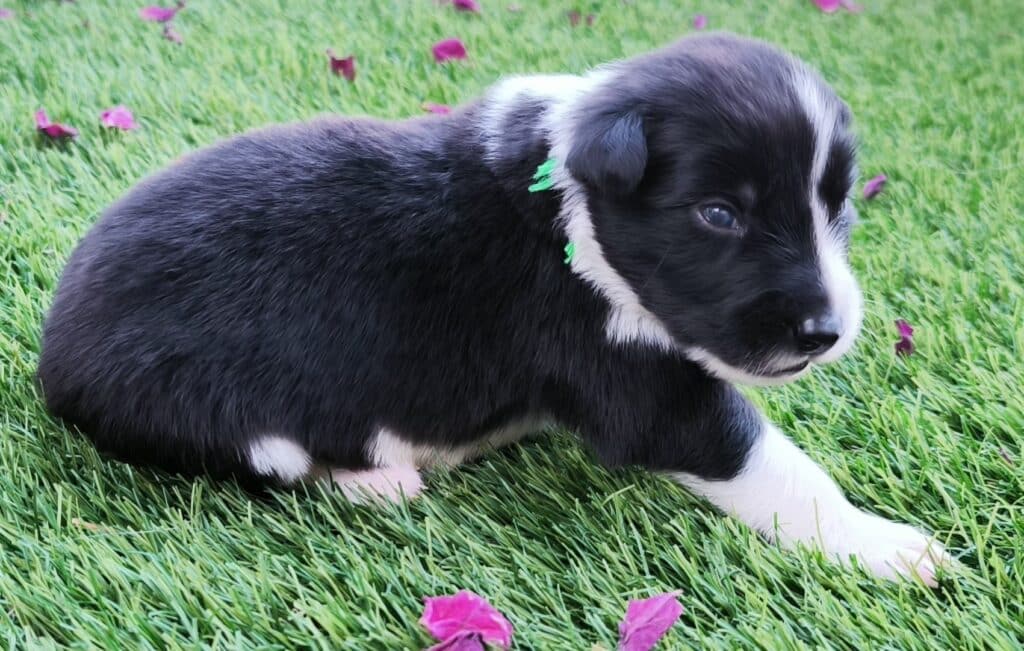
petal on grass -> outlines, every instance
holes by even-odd
[[[35,114],[35,119],[37,130],[42,133],[53,139],[75,138],[78,134],[78,130],[68,125],[51,122],[47,114],[44,109],[40,109]]]
[[[696,30],[704,30],[708,24],[708,20],[706,16],[702,14],[699,14],[693,17],[693,28]]]
[[[895,323],[898,333],[899,339],[894,345],[894,349],[897,354],[908,356],[914,352],[914,346],[913,342],[914,328],[905,320],[901,319],[897,319]]]
[[[430,113],[441,115],[446,115],[451,113],[451,107],[441,104],[427,102],[422,105],[423,110]]]
[[[453,0],[453,5],[456,10],[467,12],[478,13],[480,12],[480,8],[476,0]]]
[[[486,651],[485,643],[482,634],[468,631],[459,633],[452,637],[428,648],[426,651]]]
[[[329,58],[331,71],[336,75],[342,76],[348,81],[353,82],[356,76],[355,61],[354,55],[350,55],[346,57],[337,57],[332,49],[328,48],[326,52]]]
[[[139,17],[146,21],[164,23],[173,19],[178,12],[185,7],[185,2],[179,2],[173,7],[169,7],[151,6],[145,7],[139,10]]]
[[[570,26],[574,27],[578,26],[580,22],[582,17],[579,11],[573,10],[567,12],[567,16]]]
[[[432,51],[434,58],[437,63],[442,63],[451,60],[462,60],[467,58],[467,51],[463,43],[458,38],[448,38],[438,42],[432,46]]]
[[[826,13],[834,13],[841,7],[841,0],[812,0],[813,3],[822,11]]]
[[[106,110],[101,113],[101,122],[104,126],[124,130],[131,130],[137,128],[137,124],[131,111],[124,105],[119,105]]]
[[[164,26],[162,34],[164,39],[179,45],[183,43],[182,36],[169,24]]]
[[[619,627],[620,635],[619,651],[648,651],[659,641],[676,622],[684,611],[677,599],[680,592],[676,591],[640,600],[633,600],[628,603],[626,614]]]
[[[0,20],[9,20],[14,18],[15,14],[13,10],[6,8],[0,8]]]
[[[420,622],[434,637],[442,641],[447,641],[457,635],[467,633],[477,633],[482,637],[484,642],[506,648],[510,646],[513,630],[512,624],[483,598],[467,590],[463,590],[453,595],[424,598],[425,606]]]
[[[887,176],[884,174],[879,174],[868,181],[865,185],[863,191],[863,199],[868,200],[872,199],[882,192],[887,182]]]

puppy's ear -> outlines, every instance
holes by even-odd
[[[571,149],[565,164],[570,173],[592,190],[614,197],[623,197],[633,192],[641,181],[647,162],[647,146],[642,117],[634,110],[611,112],[583,112],[576,127]]]

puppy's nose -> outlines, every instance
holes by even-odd
[[[795,329],[794,334],[797,348],[802,354],[813,355],[821,353],[831,348],[839,340],[841,325],[840,319],[829,311],[815,317],[809,318],[800,323]]]

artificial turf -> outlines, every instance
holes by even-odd
[[[417,649],[431,641],[417,624],[423,597],[468,588],[486,596],[514,623],[517,648],[613,649],[625,600],[678,588],[686,611],[663,648],[1019,648],[1024,638],[1024,364],[1024,185],[1024,22],[1016,1],[864,0],[865,12],[824,15],[808,0],[606,0],[519,0],[481,0],[481,15],[461,14],[432,0],[191,0],[173,23],[185,42],[178,46],[136,15],[142,1],[7,1],[15,16],[0,23],[0,638],[11,648],[276,648]],[[757,403],[832,474],[859,506],[934,531],[964,564],[934,592],[912,583],[890,584],[826,563],[818,554],[781,552],[668,482],[636,471],[603,471],[567,432],[508,448],[451,472],[431,473],[426,495],[412,503],[374,509],[352,506],[314,486],[255,499],[231,483],[189,481],[101,459],[87,443],[46,416],[33,381],[41,321],[65,257],[102,208],[142,176],[188,151],[247,128],[329,112],[399,117],[419,114],[422,102],[456,103],[473,97],[504,73],[583,70],[602,61],[648,50],[687,33],[697,12],[708,15],[710,27],[764,37],[819,67],[855,111],[865,178],[884,171],[891,181],[881,196],[860,206],[851,256],[868,300],[864,334],[853,354],[794,385],[752,393]],[[39,108],[82,131],[76,142],[55,146],[36,134],[32,115]],[[126,134],[100,129],[99,111],[122,102],[132,108],[142,127]],[[457,35],[469,48],[469,61],[439,67],[430,56],[432,42]],[[358,57],[355,84],[330,74],[324,48]],[[906,359],[893,353],[896,317],[914,324],[916,352]],[[595,13],[596,23],[571,27],[565,12]]]

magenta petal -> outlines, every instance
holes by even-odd
[[[121,104],[112,108],[106,110],[101,113],[101,123],[105,126],[125,130],[131,130],[137,128],[137,124],[134,119],[133,115],[129,109]]]
[[[422,105],[423,110],[434,114],[445,115],[451,113],[451,108],[446,105],[428,102]]]
[[[178,11],[184,7],[184,3],[180,3],[174,7],[170,8],[155,6],[145,7],[139,10],[139,16],[144,20],[154,22],[167,22],[173,19]]]
[[[461,633],[479,633],[485,642],[505,648],[510,647],[513,630],[512,624],[483,598],[467,590],[463,590],[453,595],[424,598],[425,606],[420,622],[435,638],[445,641]]]
[[[53,139],[73,138],[78,135],[78,130],[70,126],[51,122],[46,114],[45,110],[41,109],[35,113],[35,119],[37,130]]]
[[[813,3],[822,11],[826,13],[834,13],[840,8],[842,0],[812,0]]]
[[[898,332],[899,336],[904,337],[912,337],[914,333],[914,328],[905,320],[901,319],[897,319],[895,322]]]
[[[693,28],[696,30],[702,30],[706,28],[708,24],[708,20],[706,16],[702,14],[699,14],[693,17]]]
[[[441,63],[450,60],[456,59],[461,60],[467,58],[467,51],[463,43],[458,38],[449,38],[438,42],[431,48],[436,62]]]
[[[596,15],[594,14],[588,14],[585,18],[585,24],[589,27],[594,25],[596,21]]]
[[[15,15],[12,9],[4,8],[0,8],[0,20],[13,19]]]
[[[456,10],[477,13],[481,10],[476,0],[453,0],[453,5]]]
[[[331,71],[335,74],[343,76],[347,80],[351,82],[356,78],[355,59],[353,54],[342,58],[336,57],[332,49],[328,49],[327,54],[329,58]]]
[[[572,10],[567,13],[567,17],[571,26],[574,27],[578,26],[581,20],[581,16],[580,11]]]
[[[683,608],[677,599],[679,591],[659,595],[646,599],[629,601],[624,619],[619,626],[620,636],[619,651],[647,651],[655,645],[677,621],[683,612]]]
[[[879,174],[868,181],[865,185],[863,191],[863,198],[866,200],[870,200],[879,194],[884,188],[887,182],[887,176],[884,174]]]
[[[448,639],[430,647],[425,651],[486,651],[485,645],[483,637],[480,633],[465,631],[455,635]]]
[[[914,345],[912,339],[909,337],[901,337],[894,345],[895,352],[900,355],[909,356],[914,352]]]

